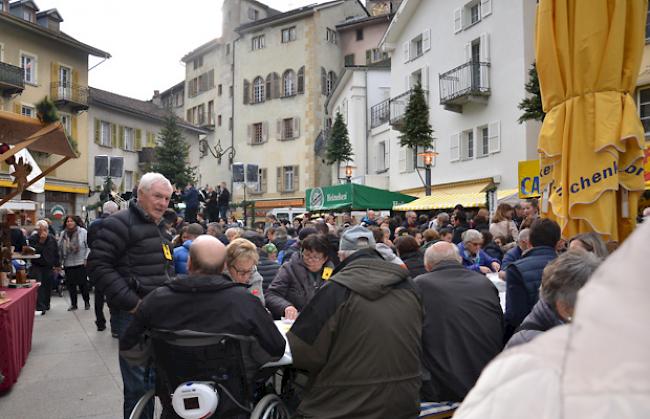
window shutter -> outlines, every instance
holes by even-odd
[[[490,0],[481,0],[480,10],[481,12],[481,20],[492,13],[492,1]]]
[[[414,150],[410,148],[408,148],[407,147],[405,156],[406,158],[405,164],[406,168],[406,172],[413,172],[415,168],[415,162],[416,156]]]
[[[292,189],[293,191],[297,191],[300,189],[299,176],[299,166],[293,166],[294,175],[293,178]]]
[[[370,64],[372,61],[372,50],[368,49],[367,51],[366,49],[366,64]]]
[[[405,83],[404,81],[405,87],[405,91],[409,91],[411,88],[411,79],[410,75],[405,75],[404,77]]]
[[[101,126],[100,119],[99,121],[96,117],[94,120],[94,143],[99,144],[101,143],[101,136],[100,138],[101,133],[100,132]]]
[[[78,86],[79,84],[79,73],[77,70],[73,69],[71,69],[72,82],[74,86]]]
[[[460,159],[459,152],[460,133],[455,133],[451,135],[450,140],[450,161],[455,162],[453,161],[457,161]]]
[[[118,131],[119,135],[118,140],[118,147],[121,149],[125,149],[125,127],[123,126],[118,126]]]
[[[327,81],[327,73],[325,69],[321,67],[321,92],[323,95],[327,95],[327,85],[326,87]]]
[[[403,62],[405,63],[409,61],[410,57],[409,58],[410,50],[410,41],[409,43],[408,41],[403,43]]]
[[[273,97],[271,98],[279,98],[280,96],[280,78],[278,73],[273,73],[272,77],[272,81]]]
[[[265,168],[263,169],[261,169],[261,177],[260,181],[261,191],[265,193],[267,190],[267,169]]]
[[[14,113],[19,114],[23,113],[22,112],[21,105],[19,103],[15,102],[14,103]]]
[[[59,77],[59,64],[52,62],[51,65],[51,81],[52,83],[56,83],[60,82]]]
[[[248,124],[247,127],[247,144],[249,144],[249,145],[253,143],[253,126],[252,124]]]
[[[283,139],[284,137],[282,132],[283,128],[283,126],[282,119],[280,118],[276,120],[276,138],[279,140]]]
[[[265,87],[266,99],[271,99],[273,98],[272,79],[272,74],[268,74],[266,78]]]
[[[487,33],[482,33],[480,36],[480,61],[483,62],[490,62],[490,55],[489,34]]]
[[[71,128],[71,132],[70,136],[74,139],[77,140],[77,117],[75,116],[71,116],[71,123],[70,121]]]
[[[136,129],[134,130],[135,140],[135,145],[136,151],[140,151],[142,148],[142,142],[141,133],[141,129]]]
[[[304,87],[305,83],[304,76],[305,69],[304,66],[299,69],[298,74],[298,80],[297,93],[299,94],[303,94],[304,92]]]
[[[208,88],[210,89],[215,87],[214,80],[214,70],[210,70],[208,73]]]
[[[424,160],[424,156],[419,155],[420,153],[424,151],[421,147],[417,147],[419,148],[415,150],[415,157],[416,161],[415,166],[416,167],[420,168],[425,167]]]
[[[278,193],[283,192],[283,187],[282,189],[283,183],[283,172],[282,167],[278,167],[276,171],[276,190]]]
[[[423,52],[429,51],[431,48],[431,40],[430,35],[431,37],[431,31],[430,29],[426,29],[422,34],[422,38]]]
[[[460,160],[464,160],[468,159],[468,136],[466,132],[462,132],[460,136]]]
[[[297,138],[300,137],[300,121],[299,117],[294,117],[293,120],[293,138]]]
[[[465,44],[465,62],[471,62],[472,58],[472,51],[471,42]]]
[[[118,144],[117,139],[117,126],[114,124],[110,124],[111,132],[111,147],[115,148]]]
[[[422,88],[426,91],[428,91],[429,87],[429,67],[430,66],[426,65],[425,66],[421,68],[422,82]],[[427,92],[425,92],[425,97],[427,96]]]
[[[495,153],[500,152],[501,141],[500,140],[500,121],[495,121],[488,124],[488,153]]]
[[[490,62],[489,47],[489,34],[485,33],[480,35],[480,62],[485,63]],[[481,87],[485,89],[490,88],[489,73],[489,67],[485,65],[480,65],[480,79]]]
[[[268,140],[268,121],[267,123],[266,121],[262,123],[262,141],[265,142]]]
[[[244,80],[243,85],[243,102],[244,104],[248,104],[249,103],[250,95],[250,82],[249,84],[248,80]]]
[[[462,8],[458,8],[453,11],[454,26],[454,33],[459,33],[462,29]]]
[[[399,172],[402,173],[406,172],[406,149],[402,148],[401,148],[399,152]]]

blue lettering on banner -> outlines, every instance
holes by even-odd
[[[612,167],[608,167],[600,171],[595,172],[590,176],[585,177],[581,176],[578,182],[572,183],[568,188],[571,194],[575,194],[587,189],[603,180],[613,176],[619,173],[618,167],[618,163],[614,160]],[[625,173],[637,176],[643,176],[644,172],[644,168],[641,166],[639,167],[634,164],[631,164],[622,171]],[[563,187],[559,187],[553,192],[561,197],[563,191]],[[529,178],[524,178],[521,185],[522,191],[525,191],[525,183],[531,179]],[[536,188],[539,192],[539,183]],[[546,174],[546,169],[542,171]],[[533,189],[535,186],[533,182]]]
[[[536,176],[532,178],[528,177],[523,177],[520,185],[521,195],[540,195],[540,182],[539,177]]]

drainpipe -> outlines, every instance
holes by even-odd
[[[366,90],[364,98],[365,100],[365,107],[364,111],[365,115],[365,122],[364,120],[365,128],[365,175],[369,175],[369,140],[368,119],[369,115],[368,114],[368,96],[369,92],[368,79],[368,68],[365,68],[365,90]],[[366,180],[364,175],[364,184],[366,184]]]

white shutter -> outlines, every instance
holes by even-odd
[[[451,135],[450,140],[450,161],[455,162],[453,161],[457,161],[460,159],[459,152],[460,133],[455,133]]]
[[[408,41],[403,43],[403,62],[405,63],[409,61],[410,57],[409,58],[410,50],[410,41],[409,43]]]
[[[471,42],[465,44],[465,62],[470,62],[472,59],[472,46]]]
[[[280,140],[284,139],[282,132],[283,125],[282,123],[282,119],[277,119],[276,122],[276,137],[279,141]]]
[[[489,34],[485,33],[480,36],[480,63],[486,63],[490,62],[490,55]],[[480,87],[484,89],[490,88],[489,71],[490,67],[486,65],[480,65]]]
[[[481,0],[480,8],[481,20],[492,13],[492,0]]]
[[[406,151],[406,163],[405,161],[406,172],[413,172],[415,169],[415,152],[412,148],[407,148]]]
[[[489,122],[488,129],[488,153],[495,153],[500,152],[501,143],[500,138],[500,121]]]
[[[384,149],[383,147],[384,154],[383,158],[384,158],[383,164],[383,168],[385,169],[389,169],[390,165],[390,149],[389,151],[390,143],[385,141],[384,145]]]
[[[404,76],[405,84],[405,91],[409,91],[411,88],[411,80],[410,75],[406,75]]]
[[[300,118],[298,117],[294,117],[293,120],[293,138],[297,138],[300,137]]]
[[[422,38],[423,52],[428,52],[431,48],[431,31],[430,29],[426,29],[422,34]]]
[[[253,129],[252,124],[248,124],[247,127],[247,144],[252,144],[252,133]]]
[[[267,123],[266,121],[262,123],[262,141],[264,142],[268,141],[268,121]]]
[[[490,62],[490,55],[489,34],[487,33],[482,33],[480,36],[480,58],[479,58],[481,62]]]
[[[399,172],[402,173],[406,172],[406,150],[405,148],[401,148],[399,152]]]
[[[459,33],[462,29],[462,8],[458,8],[453,11],[454,28],[454,33]]]
[[[468,158],[468,136],[467,132],[463,132],[461,133],[460,134],[460,160],[467,160]]]
[[[421,68],[422,83],[422,87],[425,91],[429,89],[429,67],[430,66],[426,65],[425,66]],[[426,92],[425,95],[426,97]]]

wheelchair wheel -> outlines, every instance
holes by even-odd
[[[129,417],[129,419],[139,419],[146,416],[145,410],[149,402],[152,401],[154,402],[154,411],[153,418],[156,419],[160,418],[162,414],[162,407],[160,403],[155,396],[155,390],[151,389],[146,393],[139,399]]]
[[[290,415],[287,409],[280,398],[275,394],[268,394],[261,399],[257,404],[251,414],[250,419],[289,419]]]

